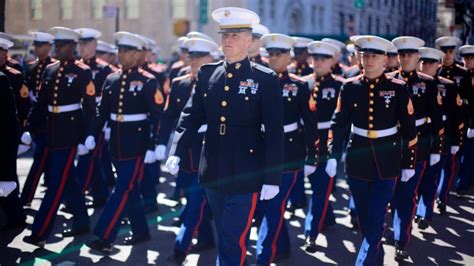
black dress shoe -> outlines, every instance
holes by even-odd
[[[186,255],[180,252],[176,252],[176,250],[172,255],[167,258],[167,262],[169,262],[173,265],[178,265],[180,266],[184,264],[186,260]]]
[[[397,260],[398,261],[407,259],[409,257],[408,253],[404,248],[400,246],[398,242],[395,242],[395,250],[396,248],[395,256],[395,260]]]
[[[316,239],[311,237],[307,237],[306,240],[305,248],[306,252],[311,253],[316,253],[317,251]]]
[[[97,208],[101,207],[105,205],[107,201],[106,199],[99,199],[101,200],[96,200],[90,201],[85,204],[87,208]]]
[[[438,210],[440,214],[440,215],[444,215],[446,212],[446,204],[441,202],[438,204]]]
[[[178,227],[180,227],[182,223],[182,221],[179,217],[178,219],[172,222],[171,226]]]
[[[414,219],[414,222],[417,223],[421,220],[419,219],[423,219],[418,215],[416,215]]]
[[[101,252],[105,254],[109,254],[112,252],[113,246],[112,244],[105,241],[101,239],[97,239],[87,244],[91,249]]]
[[[32,245],[39,246],[37,247],[43,248],[45,244],[45,240],[40,239],[38,236],[34,235],[29,235],[31,236],[26,236],[23,240],[23,241]]]
[[[123,242],[124,245],[132,245],[143,242],[150,240],[151,238],[150,233],[149,235],[148,233],[143,235],[137,236],[132,235],[125,238]]]
[[[130,221],[128,217],[123,217],[122,222],[121,220],[121,225],[129,225],[130,223]]]
[[[422,230],[427,229],[429,227],[429,223],[426,219],[422,218],[421,218],[418,223],[418,228]]]
[[[191,253],[198,253],[215,248],[215,244],[213,243],[202,243],[198,242],[197,244],[191,247],[190,252]]]
[[[81,235],[86,234],[90,232],[90,228],[88,225],[87,227],[77,228],[70,228],[63,230],[62,235],[64,237],[72,237]]]

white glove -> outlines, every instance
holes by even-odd
[[[432,166],[436,164],[440,161],[440,154],[431,154],[430,157],[430,166]]]
[[[85,147],[90,150],[93,150],[94,149],[96,145],[94,136],[91,135],[87,137],[85,141]]]
[[[459,151],[459,146],[451,146],[451,154],[454,155]]]
[[[104,130],[104,139],[108,142],[110,140],[111,134],[111,129],[110,127],[106,127]]]
[[[29,132],[27,131],[23,133],[21,137],[21,142],[26,145],[31,145],[32,141],[32,138]]]
[[[160,161],[165,159],[166,155],[166,146],[164,145],[158,145],[155,149],[154,153],[155,153],[156,160]]]
[[[156,158],[154,152],[151,150],[147,150],[145,155],[144,162],[146,164],[150,164],[155,162],[156,160]]]
[[[77,149],[77,154],[80,156],[82,156],[88,153],[89,151],[87,147],[83,144],[78,144]]]
[[[406,182],[410,180],[415,174],[415,170],[413,169],[402,169],[402,173],[401,180],[402,182]]]
[[[312,174],[316,171],[316,166],[308,165],[304,165],[304,176],[306,177]]]
[[[467,138],[474,138],[474,128],[469,128],[467,131]]]
[[[0,197],[7,197],[11,192],[15,190],[17,186],[16,182],[12,181],[0,181]]]
[[[168,172],[173,175],[175,175],[177,174],[179,170],[179,166],[180,158],[176,156],[170,156],[167,160],[165,164],[166,169],[168,169]]]
[[[18,148],[17,155],[20,155],[26,152],[30,149],[31,146],[22,144],[20,144]]]
[[[331,177],[335,177],[335,176],[337,172],[337,160],[335,159],[329,159],[327,162],[325,170],[327,174]]]
[[[260,200],[269,200],[275,197],[279,192],[279,186],[275,185],[268,185],[264,184],[262,187],[260,194]]]

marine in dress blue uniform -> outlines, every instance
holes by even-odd
[[[469,122],[469,102],[470,94],[472,93],[470,89],[472,85],[469,75],[464,67],[460,66],[455,63],[455,59],[456,47],[460,44],[460,40],[456,37],[441,37],[436,40],[436,44],[445,54],[442,61],[442,65],[439,71],[438,75],[453,81],[458,86],[459,92],[462,102],[462,110],[464,114],[462,128],[463,134],[460,138],[460,145],[464,141],[466,133],[466,126]],[[459,169],[460,159],[464,151],[460,150],[460,146],[452,146],[450,150],[450,154],[445,165],[443,174],[440,182],[440,186],[438,190],[438,210],[440,214],[444,214],[446,211],[446,207],[449,197],[449,192],[451,189],[457,178],[457,173]]]
[[[416,67],[419,61],[419,54],[418,49],[424,45],[424,41],[418,38],[409,36],[396,37],[392,42],[398,49],[400,64],[400,70],[386,74],[395,79],[403,80],[408,86],[408,90],[412,98],[413,104],[415,111],[416,124],[418,132],[418,141],[416,154],[413,156],[416,158],[415,175],[406,182],[398,182],[396,185],[394,196],[390,206],[392,211],[395,246],[396,250],[395,259],[403,260],[409,256],[406,247],[411,237],[411,227],[416,205],[417,191],[420,182],[423,178],[426,172],[428,165],[433,165],[439,162],[444,145],[445,135],[442,119],[442,97],[439,93],[434,78],[421,72],[416,71]]]
[[[329,176],[325,170],[326,162],[329,156],[327,143],[329,139],[329,131],[331,124],[331,119],[335,109],[340,90],[344,80],[338,76],[332,74],[331,69],[334,58],[338,53],[338,48],[329,43],[325,42],[315,41],[308,44],[308,52],[312,56],[314,73],[303,78],[308,81],[311,91],[311,100],[312,108],[316,109],[318,113],[318,128],[320,144],[318,156],[313,160],[315,168],[307,175],[313,192],[311,197],[310,206],[305,223],[306,251],[313,253],[317,251],[316,242],[317,237],[325,225],[335,224],[335,219],[332,206],[329,200],[334,184],[335,176]]]
[[[198,183],[198,172],[200,155],[204,141],[204,135],[207,129],[207,125],[202,125],[198,130],[197,135],[188,151],[187,156],[184,156],[180,164],[181,166],[177,178],[181,179],[182,188],[186,199],[186,205],[181,216],[182,225],[176,238],[173,253],[170,259],[180,264],[184,261],[190,250],[209,248],[214,246],[213,234],[210,222],[211,214],[210,207],[203,187]],[[210,53],[217,50],[218,46],[214,41],[198,38],[190,38],[182,44],[187,48],[190,59],[191,73],[174,79],[172,83],[171,90],[166,102],[166,106],[161,119],[158,137],[157,158],[160,161],[165,159],[166,146],[179,118],[181,113],[193,92],[197,73],[200,67],[205,63],[211,63],[213,60]],[[191,246],[193,237],[197,237],[198,243],[193,247]]]
[[[97,147],[91,151],[89,153],[79,157],[77,165],[77,178],[81,186],[82,192],[85,193],[88,189],[90,194],[93,198],[93,202],[86,204],[90,207],[96,207],[103,206],[107,200],[109,193],[106,178],[102,169],[102,163],[99,157],[100,152],[103,150],[103,146],[105,141],[104,137],[104,133],[101,133],[98,139]],[[75,30],[80,35],[79,44],[79,49],[81,57],[81,62],[89,66],[92,73],[92,77],[96,90],[96,103],[99,105],[102,97],[102,87],[107,77],[112,71],[108,63],[96,58],[97,39],[101,36],[101,32],[97,30],[89,28],[80,28]]]
[[[439,162],[428,166],[426,170],[426,174],[420,182],[418,189],[418,203],[415,220],[418,224],[418,229],[426,229],[432,220],[433,208],[436,197],[436,193],[440,176],[450,154],[450,150],[451,146],[460,146],[460,139],[463,134],[462,125],[463,121],[462,106],[462,101],[459,94],[458,88],[453,81],[444,78],[437,75],[440,63],[444,53],[438,49],[423,47],[419,49],[421,63],[420,70],[424,73],[433,77],[439,93],[442,98],[442,117],[445,134],[445,138],[443,150]],[[445,173],[449,173],[450,169],[444,169]]]
[[[283,128],[283,112],[281,91],[276,89],[279,85],[278,78],[272,70],[250,62],[248,58],[248,50],[251,40],[251,27],[259,23],[259,17],[253,12],[245,9],[229,7],[215,10],[211,15],[220,25],[223,49],[226,59],[217,63],[204,65],[198,74],[193,94],[183,111],[174,136],[173,143],[166,166],[172,174],[178,173],[180,158],[186,157],[200,127],[204,124],[208,126],[199,166],[199,182],[205,186],[217,230],[219,248],[217,265],[246,265],[246,256],[248,235],[259,193],[262,200],[269,200],[278,194],[281,176],[284,137]],[[263,123],[266,132],[260,131]]]
[[[380,242],[383,234],[386,208],[392,197],[396,181],[401,174],[402,183],[408,180],[414,175],[417,134],[415,126],[415,111],[405,82],[385,76],[383,66],[386,60],[385,55],[390,42],[377,36],[364,36],[355,40],[362,54],[362,63],[365,69],[364,74],[347,80],[341,89],[331,127],[334,137],[330,144],[331,156],[326,165],[326,172],[335,174],[337,165],[336,159],[343,153],[344,132],[347,127],[351,126],[351,133],[347,149],[345,165],[349,186],[353,195],[363,237],[363,241],[357,256],[356,265],[382,265],[384,252]],[[365,64],[368,60],[372,64]]]
[[[92,76],[90,68],[84,64],[74,59],[74,51],[79,35],[71,29],[60,27],[54,27],[49,30],[55,37],[54,41],[56,53],[59,61],[46,67],[41,85],[38,101],[33,107],[28,118],[27,132],[23,133],[22,140],[23,144],[31,144],[31,137],[28,131],[35,132],[37,127],[41,127],[46,119],[47,123],[47,139],[50,152],[50,180],[48,188],[33,222],[32,234],[23,241],[42,246],[53,228],[57,210],[63,199],[73,214],[73,222],[72,229],[63,230],[63,236],[67,237],[87,233],[89,229],[89,220],[84,201],[84,197],[76,180],[74,160],[76,152],[81,155],[87,153],[87,149],[82,144],[85,138],[87,129],[96,110],[95,97],[95,87],[92,81]]]
[[[156,135],[159,118],[164,104],[163,94],[158,89],[158,84],[154,76],[137,67],[137,61],[140,51],[144,44],[143,40],[134,34],[126,32],[116,32],[114,37],[119,47],[119,57],[122,68],[117,72],[110,74],[105,81],[103,88],[103,95],[97,116],[94,120],[91,130],[92,134],[87,137],[85,144],[88,149],[93,149],[95,145],[95,139],[100,133],[106,121],[110,122],[111,133],[110,144],[111,154],[117,173],[117,182],[104,208],[94,229],[94,234],[99,238],[89,243],[90,247],[105,253],[110,252],[118,234],[122,217],[127,213],[133,235],[125,238],[124,244],[130,245],[150,239],[149,229],[145,216],[144,207],[139,186],[143,175],[144,163],[153,163],[155,159],[154,150],[156,143]]]
[[[47,130],[46,123],[43,123],[43,126],[39,127],[37,132],[32,132],[34,136],[34,141],[36,146],[33,156],[33,163],[26,178],[21,195],[21,199],[24,205],[30,205],[33,198],[41,176],[44,172],[44,185],[46,185],[49,179],[48,156],[49,151],[47,147]],[[30,97],[33,103],[37,101],[39,94],[42,77],[47,65],[55,62],[55,59],[51,58],[49,54],[53,43],[54,36],[50,34],[41,32],[32,32],[33,40],[33,45],[35,48],[35,53],[38,58],[28,65],[25,77],[26,83],[30,92]],[[43,115],[46,116],[47,112]]]

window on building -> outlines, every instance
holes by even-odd
[[[316,25],[316,18],[317,6],[313,4],[311,7],[311,24],[313,29],[315,29]]]
[[[261,16],[265,15],[264,14],[264,0],[259,0],[258,10],[259,10],[258,14]]]
[[[380,20],[378,16],[376,19],[376,34],[379,35],[380,33]]]
[[[31,0],[30,3],[30,10],[31,18],[35,20],[42,19],[43,17],[43,0]]]
[[[126,0],[125,5],[125,14],[127,19],[138,19],[140,15],[140,1],[138,0]],[[178,2],[182,2],[180,1],[173,1],[173,3]]]
[[[386,30],[385,34],[388,35],[390,35],[390,24],[387,23],[386,26]]]
[[[72,19],[73,13],[73,0],[61,0],[60,3],[60,18],[63,19]]]
[[[339,15],[339,32],[341,35],[345,33],[345,14],[342,12],[340,12]]]
[[[276,5],[275,0],[271,0],[270,13],[271,18],[273,21],[276,17],[276,7],[277,3]]]
[[[318,22],[321,32],[324,30],[324,12],[325,14],[324,6],[320,6],[319,9]]]
[[[368,22],[367,26],[368,24],[367,32],[368,34],[372,34],[372,17],[370,16],[368,16]]]
[[[102,19],[103,17],[103,8],[105,4],[105,0],[93,0],[92,3],[92,18],[95,19]]]

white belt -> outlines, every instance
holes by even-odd
[[[81,109],[81,104],[77,103],[77,104],[64,105],[60,106],[56,106],[48,105],[48,111],[52,113],[58,113],[69,112],[79,110]]]
[[[95,103],[100,103],[102,98],[101,96],[97,96],[95,100],[97,102]]]
[[[294,131],[298,129],[298,122],[295,122],[290,124],[284,125],[284,133],[288,133]],[[261,131],[264,132],[265,132],[265,128],[263,124],[261,127]]]
[[[443,115],[442,118],[443,121],[446,121],[447,120],[447,116],[445,115]]]
[[[331,126],[331,121],[328,121],[324,122],[319,122],[317,125],[319,130],[320,129],[329,129]]]
[[[198,133],[205,133],[207,130],[207,125],[206,124],[202,125],[198,130]]]
[[[110,119],[114,121],[123,122],[133,122],[146,120],[148,116],[146,116],[148,115],[143,113],[141,114],[119,114],[111,113],[110,115]]]
[[[398,130],[396,126],[389,128],[381,130],[368,130],[356,127],[357,126],[352,125],[351,129],[352,133],[353,133],[360,136],[372,139],[375,139],[389,136],[394,135],[398,132]]]
[[[416,127],[418,127],[425,124],[426,123],[431,123],[431,119],[428,117],[424,117],[426,118],[417,119],[415,123],[416,125]]]

